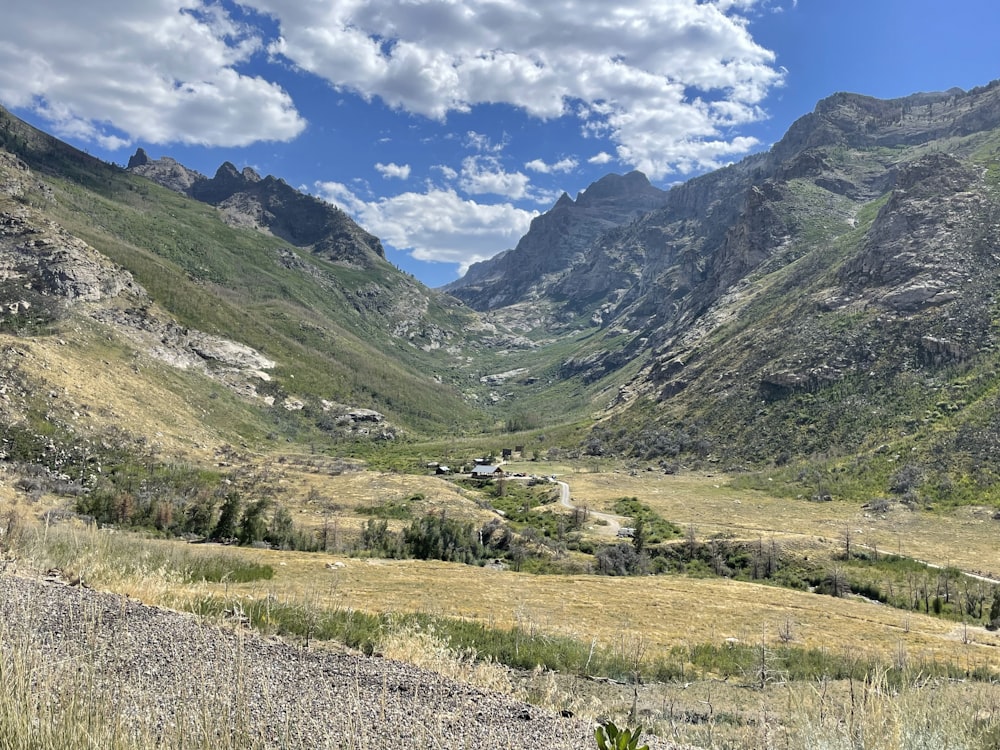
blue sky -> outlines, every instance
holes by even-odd
[[[210,177],[224,160],[277,177],[340,206],[385,243],[389,260],[433,287],[454,279],[469,264],[515,245],[535,215],[550,208],[564,190],[574,196],[602,175],[640,169],[662,188],[768,147],[820,99],[840,90],[890,98],[917,92],[981,86],[1000,76],[1000,5],[993,0],[609,0],[152,0],[41,0],[11,5],[0,25],[0,103],[28,121],[101,158],[123,164],[139,145],[153,157],[170,156]]]

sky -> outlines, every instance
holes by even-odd
[[[0,103],[28,122],[106,161],[124,165],[139,146],[153,158],[169,156],[210,177],[225,160],[275,177],[340,207],[384,242],[388,260],[432,287],[457,279],[468,265],[515,246],[535,215],[550,209],[564,191],[573,197],[604,175],[640,170],[663,189],[770,147],[821,99],[841,90],[885,98],[958,87],[966,90],[1000,78],[1000,4],[994,0],[585,0],[129,0],[0,0]]]

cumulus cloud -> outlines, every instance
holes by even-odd
[[[260,140],[289,140],[306,127],[288,94],[274,83],[240,73],[237,68],[255,54],[263,54],[264,42],[255,30],[233,20],[219,5],[193,0],[154,0],[136,3],[96,0],[83,3],[64,0],[56,2],[18,4],[17,12],[6,13],[0,28],[0,98],[7,106],[32,108],[50,122],[58,134],[94,142],[111,149],[128,145],[134,138],[149,142],[241,146]]]
[[[315,187],[321,197],[342,207],[364,226],[395,248],[406,251],[418,260],[459,264],[461,274],[473,263],[492,257],[500,250],[512,247],[527,230],[537,212],[524,211],[508,203],[484,204],[463,198],[452,189],[432,189],[424,193],[408,192],[396,196],[370,200],[360,197],[344,184],[335,182],[320,182]]]
[[[603,165],[608,163],[613,160],[612,156],[606,152],[601,151],[587,160],[589,164],[596,165]]]
[[[471,195],[495,194],[514,200],[519,200],[527,197],[530,179],[521,172],[506,172],[496,158],[485,156],[470,156],[463,160],[459,183],[462,190]]]
[[[548,163],[541,159],[535,159],[530,161],[525,164],[525,168],[529,170],[544,174],[566,173],[575,170],[579,164],[577,160],[571,157],[567,157],[552,163]]]
[[[409,165],[400,165],[393,163],[385,164],[381,163],[377,163],[374,168],[387,179],[396,178],[405,180],[409,177],[411,169]]]
[[[757,144],[730,134],[732,128],[764,117],[760,104],[769,91],[782,83],[783,71],[775,66],[773,53],[753,41],[745,17],[765,0],[618,0],[612,3],[584,0],[556,4],[527,0],[399,3],[394,0],[346,0],[307,4],[296,0],[244,0],[277,20],[282,37],[268,47],[271,53],[328,80],[336,88],[383,100],[391,107],[441,120],[483,104],[509,104],[538,119],[578,116],[588,132],[612,140],[621,160],[656,177],[671,171],[713,166]]]

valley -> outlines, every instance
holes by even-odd
[[[200,625],[251,639],[277,639],[291,651],[394,657],[543,708],[549,728],[564,718],[647,726],[657,747],[809,747],[817,735],[863,747],[910,747],[905,738],[933,725],[965,747],[993,747],[1000,730],[1000,556],[1000,440],[996,281],[1000,251],[1000,84],[922,95],[887,102],[848,93],[825,98],[768,151],[663,191],[637,172],[607,176],[541,214],[518,244],[443,289],[429,289],[387,262],[380,241],[331,204],[228,162],[211,178],[138,151],[126,167],[100,162],[0,110],[0,546],[3,574],[80,592],[103,591],[191,615]],[[0,678],[34,661],[30,635],[24,648],[0,663]],[[113,713],[115,687],[96,697],[123,727],[135,718]]]

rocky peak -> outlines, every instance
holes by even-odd
[[[225,161],[218,169],[213,179],[220,182],[228,180],[242,181],[242,176],[235,166],[235,165],[228,161]]]
[[[189,193],[198,200],[217,205],[233,195],[247,187],[248,181],[232,163],[227,161],[222,164],[210,180],[201,180],[192,185]]]
[[[143,149],[139,148],[129,160],[127,170],[140,175],[174,191],[186,194],[196,182],[206,179],[203,175],[182,165],[172,158],[164,157],[155,160],[151,159]]]
[[[565,208],[574,205],[573,199],[564,191],[552,209],[561,208]]]
[[[150,160],[144,149],[140,147],[132,157],[128,160],[127,168],[130,169],[148,164]]]
[[[647,198],[662,203],[665,193],[661,190],[652,186],[647,177],[639,171],[633,171],[625,175],[609,174],[601,178],[579,194],[576,203],[581,206],[590,206],[606,200],[631,200]]]

